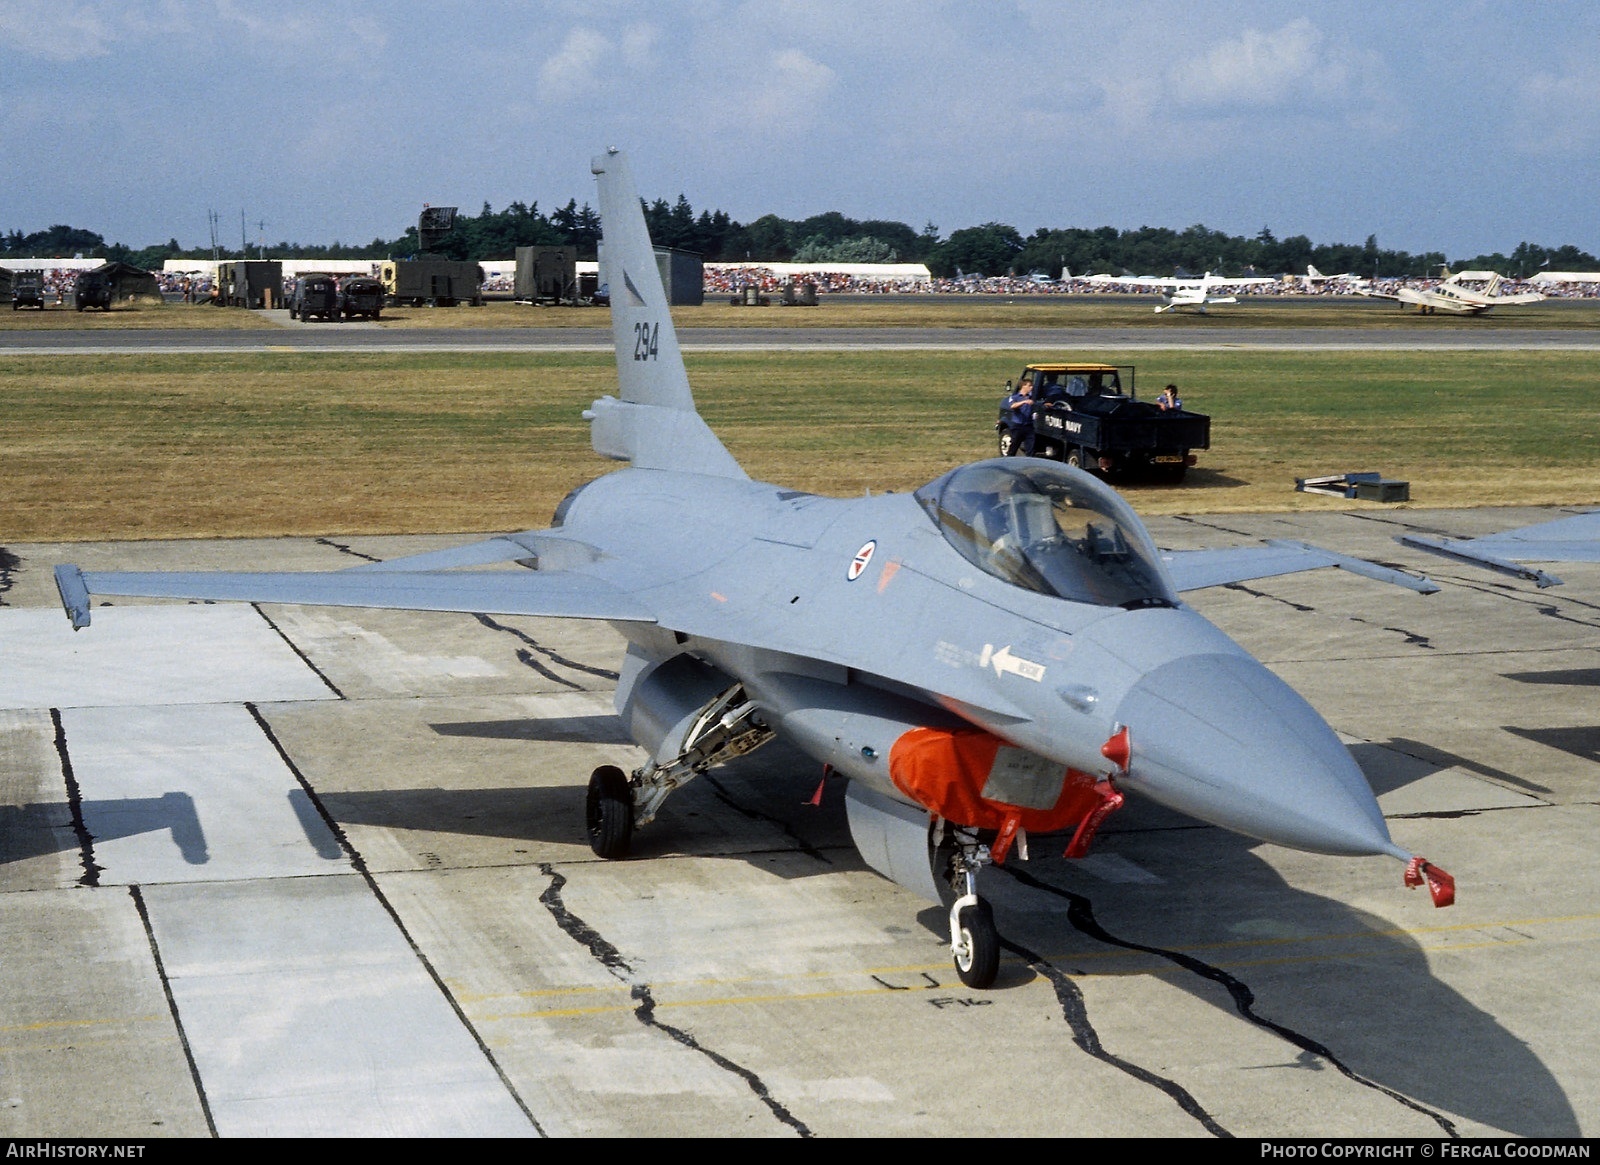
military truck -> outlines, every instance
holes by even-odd
[[[344,319],[349,320],[358,317],[368,320],[377,320],[380,316],[384,298],[384,290],[381,281],[371,276],[353,275],[341,280],[339,289],[340,307]]]
[[[1006,423],[1010,413],[1005,402],[1022,380],[1033,384],[1033,456],[1056,460],[1108,477],[1143,477],[1178,483],[1197,459],[1194,451],[1209,449],[1210,417],[1181,408],[1167,408],[1136,398],[1135,367],[1083,362],[1026,364],[1016,381],[1007,381],[996,424],[1000,456],[1012,456],[1023,452],[1015,429]]]
[[[306,322],[316,317],[328,322],[337,322],[340,317],[339,285],[334,275],[323,273],[304,273],[297,278],[295,290],[288,310],[291,318]]]
[[[13,273],[12,284],[12,309],[16,310],[22,306],[30,306],[38,308],[42,311],[44,307],[44,276],[42,270],[20,270]]]
[[[112,282],[109,274],[102,270],[97,269],[80,273],[74,283],[73,297],[75,310],[81,312],[88,308],[97,308],[103,311],[109,311],[114,297]]]
[[[475,262],[428,258],[411,260],[386,261],[380,267],[380,277],[389,304],[416,306],[454,306],[465,303],[480,307],[483,302],[481,287],[484,277],[482,268]]]

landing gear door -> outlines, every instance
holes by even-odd
[[[874,870],[906,889],[936,903],[944,901],[933,874],[929,843],[929,815],[926,809],[906,804],[870,790],[856,780],[847,786],[846,801],[848,821],[853,840],[864,861]]]

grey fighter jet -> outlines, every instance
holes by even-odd
[[[913,493],[834,499],[751,480],[697,413],[634,184],[620,153],[595,158],[620,391],[587,410],[595,451],[632,464],[575,489],[558,507],[550,528],[331,573],[89,573],[58,566],[57,582],[74,627],[90,623],[90,593],[571,617],[609,621],[627,641],[614,707],[647,757],[632,773],[604,765],[589,778],[585,827],[596,854],[625,857],[635,830],[654,822],[669,794],[702,771],[780,736],[844,779],[850,832],[868,865],[948,909],[951,951],[961,980],[976,988],[994,982],[1001,943],[975,875],[986,864],[1026,858],[1028,835],[1065,835],[1069,857],[1083,854],[1104,818],[1132,793],[1253,838],[1323,854],[1396,856],[1441,905],[1454,895],[1449,876],[1393,842],[1370,788],[1343,743],[1304,699],[1178,597],[1185,590],[1332,564],[1427,592],[1427,581],[1297,543],[1163,555],[1131,508],[1111,489],[1080,469],[1031,458],[992,459],[957,467]]]

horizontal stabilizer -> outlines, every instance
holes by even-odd
[[[596,579],[565,572],[505,571],[399,572],[379,573],[362,570],[328,572],[82,572],[72,565],[57,567],[58,586],[74,628],[89,625],[88,595],[327,605],[332,606],[560,617],[654,623],[655,615],[635,599]]]
[[[586,543],[540,531],[524,531],[462,546],[410,555],[351,567],[340,573],[376,573],[437,571],[507,562],[518,562],[548,571],[569,569],[596,561],[600,556],[599,551]]]

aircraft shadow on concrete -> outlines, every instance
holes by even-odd
[[[1600,764],[1600,725],[1584,726],[1527,728],[1505,725],[1503,730],[1527,740],[1558,750],[1587,761]]]
[[[1531,1050],[1482,1009],[1433,977],[1424,948],[1389,922],[1288,884],[1256,851],[1259,844],[1146,802],[1131,802],[1107,822],[1084,864],[1061,859],[1067,835],[1030,838],[1032,861],[982,872],[982,891],[993,904],[1003,941],[1033,951],[1070,976],[1129,974],[1130,962],[1232,1016],[1276,1032],[1284,1042],[1283,1056],[1248,1068],[1346,1072],[1422,1121],[1465,1119],[1518,1135],[1576,1136],[1580,1128],[1560,1086]],[[848,836],[841,782],[827,781],[821,806],[809,804],[820,777],[811,761],[777,741],[751,756],[717,767],[673,795],[658,821],[636,835],[633,861],[676,853],[772,855],[774,833],[790,835],[798,860],[762,867],[787,878],[865,869]],[[457,790],[435,789],[324,794],[323,805],[342,823],[566,843],[583,841],[584,773],[574,773],[568,786]],[[1030,983],[1037,973],[1008,951],[997,989]],[[948,936],[946,910],[930,906],[917,916],[936,940]],[[1376,877],[1400,888],[1399,868],[1379,859],[1365,859]],[[1461,763],[1439,755],[1425,770]],[[1092,1006],[1080,1023],[1094,1023]]]
[[[769,853],[777,840],[788,836],[806,850],[828,849],[827,860],[816,863],[815,874],[864,867],[854,849],[845,820],[841,781],[828,781],[821,806],[810,804],[821,778],[815,763],[776,740],[755,754],[719,765],[671,795],[656,822],[634,834],[631,861],[676,854]],[[465,789],[436,788],[319,793],[324,808],[340,825],[363,825],[533,842],[587,844],[584,830],[587,769],[574,770],[560,786],[511,786]],[[620,721],[605,717],[578,717],[565,720],[512,720],[485,724],[435,725],[436,730],[500,738],[574,740],[619,743]],[[594,736],[564,735],[577,721],[592,722]],[[805,876],[805,865],[793,866],[791,876]],[[559,735],[547,735],[554,724],[563,724]]]
[[[1386,742],[1358,743],[1349,748],[1376,795],[1382,796],[1434,772],[1453,768],[1515,788],[1534,796],[1552,793],[1550,788],[1513,773],[1437,747],[1427,743],[1406,738],[1393,738]]]
[[[80,807],[91,853],[96,845],[120,839],[166,832],[185,863],[196,866],[206,865],[211,858],[202,823],[190,793],[172,791],[157,797],[84,800]],[[71,807],[64,803],[48,803],[0,807],[0,860],[12,861],[83,849],[84,840],[73,822]],[[345,855],[305,790],[294,788],[287,793],[290,809],[319,857],[332,861]]]
[[[1600,687],[1600,668],[1579,668],[1533,672],[1504,673],[1504,678],[1517,682],[1546,685]]]
[[[81,810],[88,829],[90,844],[155,833],[168,833],[186,864],[203,865],[210,860],[204,834],[192,797],[188,793],[170,792],[158,797],[82,801]],[[0,852],[10,861],[82,849],[83,840],[74,824],[71,807],[64,803],[44,803],[18,806],[0,806]]]
[[[539,741],[617,744],[632,745],[619,717],[608,714],[552,718],[518,718],[502,720],[441,723],[430,725],[434,732],[442,736]]]
[[[1262,843],[1184,819],[1154,805],[1129,803],[1096,839],[1089,858],[1147,875],[1110,881],[1093,875],[1094,862],[1072,863],[1059,856],[1069,838],[1031,838],[1032,861],[984,871],[982,892],[992,902],[1003,941],[1041,955],[1072,979],[1150,974],[1284,1039],[1284,1055],[1250,1068],[1338,1072],[1376,1090],[1377,1095],[1448,1132],[1462,1118],[1522,1136],[1570,1137],[1582,1132],[1562,1087],[1531,1049],[1482,1008],[1433,976],[1425,947],[1386,920],[1290,885],[1256,851]],[[998,990],[1030,981],[1035,972],[1012,956],[1003,963]],[[1401,894],[1399,868],[1378,859],[1362,859],[1376,879],[1390,879]],[[918,917],[937,936],[948,934],[945,911],[931,907]],[[1420,898],[1417,921],[1432,925],[1432,907]],[[1075,1023],[1092,1027],[1096,1015],[1091,1004]],[[1115,1037],[1103,1032],[1107,1052],[1116,1057]],[[1070,1015],[1067,1033],[1083,1043]],[[1182,1072],[1162,1070],[1183,1085]]]

